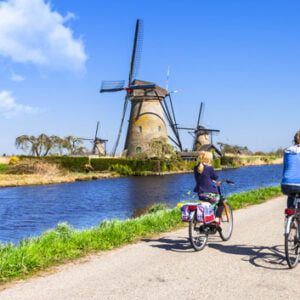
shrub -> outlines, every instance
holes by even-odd
[[[170,171],[187,170],[191,170],[198,163],[194,161],[180,161],[176,159],[172,160],[159,160],[141,159],[137,159],[103,158],[98,158],[96,159],[91,159],[91,166],[95,169],[93,170],[99,171],[112,170],[111,167],[113,165],[124,165],[130,167],[132,171],[136,174],[140,174],[146,172],[161,172]]]
[[[78,157],[58,156],[47,156],[43,157],[29,156],[20,156],[20,160],[28,159],[32,159],[41,161],[45,161],[49,163],[56,164],[61,167],[68,170],[73,171],[85,171],[84,165],[85,166],[86,164],[90,164],[89,157]]]
[[[32,174],[51,175],[58,175],[62,174],[62,170],[58,168],[59,167],[55,164],[51,164],[47,162],[31,159],[27,159],[25,160],[21,160],[13,165],[9,165],[7,172],[10,174]]]
[[[95,169],[93,170],[101,171],[110,170],[110,166],[118,164],[119,165],[125,165],[131,168],[133,172],[142,171],[148,171],[155,172],[158,165],[157,160],[139,159],[130,159],[108,158],[98,158],[96,159],[91,159],[91,166]]]
[[[154,164],[154,171],[156,172],[160,172],[161,170],[161,162],[158,160],[156,160]]]
[[[93,167],[89,164],[85,164],[84,167],[85,172],[88,173],[93,170]]]
[[[149,213],[156,213],[156,212],[161,210],[165,210],[167,209],[167,205],[164,203],[156,203],[149,207],[148,212]]]
[[[221,168],[221,160],[218,158],[214,159],[212,162],[212,166],[215,168]]]
[[[239,157],[223,156],[222,155],[221,161],[221,165],[237,167],[238,166],[241,164],[241,159]]]
[[[19,158],[14,156],[12,156],[11,158],[10,156],[9,164],[12,165],[18,162],[19,160]]]
[[[129,166],[125,165],[124,165],[114,164],[116,165],[111,165],[110,167],[110,171],[113,171],[118,173],[122,175],[128,176],[132,176],[134,172],[132,170]]]

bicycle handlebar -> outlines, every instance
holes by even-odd
[[[216,182],[218,186],[221,186],[221,184],[225,183],[233,185],[235,184],[233,181],[229,180],[224,180],[222,181],[218,181]]]

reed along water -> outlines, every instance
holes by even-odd
[[[117,219],[121,220],[139,215],[148,207],[155,203],[165,203],[171,208],[183,200],[189,200],[194,193],[186,194],[194,188],[194,178],[193,173],[175,175],[117,178],[93,181],[77,182],[51,185],[5,188],[0,188],[0,241],[4,243],[9,242],[18,243],[22,238],[35,237],[47,230],[55,227],[58,223],[67,222],[76,229],[90,228],[98,225],[102,220]],[[229,179],[235,182],[235,185],[223,185],[223,191],[225,195],[251,190],[263,187],[275,186],[280,184],[282,173],[282,165],[264,165],[234,169],[218,172],[219,180]]]

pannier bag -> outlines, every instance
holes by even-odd
[[[182,221],[184,222],[188,222],[189,220],[190,210],[189,206],[190,208],[191,204],[185,204],[181,206],[182,217]],[[193,204],[194,206],[196,205],[194,204]]]
[[[204,203],[200,203],[196,204],[197,203],[189,204],[185,204],[181,206],[182,217],[182,221],[184,222],[188,222],[189,220],[190,211],[192,210],[196,210],[197,217],[197,221],[201,223],[210,223],[214,221],[215,221],[214,210],[214,208],[210,203],[206,202],[202,202]]]
[[[210,203],[204,202],[197,205],[197,218],[198,222],[209,223],[215,221],[214,210],[214,208]]]

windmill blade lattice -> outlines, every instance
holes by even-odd
[[[143,41],[143,21],[139,19],[136,21],[136,25],[134,39],[132,54],[131,59],[130,68],[128,80],[128,86],[132,85],[132,81],[136,78],[140,64]]]
[[[125,80],[117,80],[113,81],[102,81],[100,92],[100,93],[107,92],[116,92],[124,90]]]

